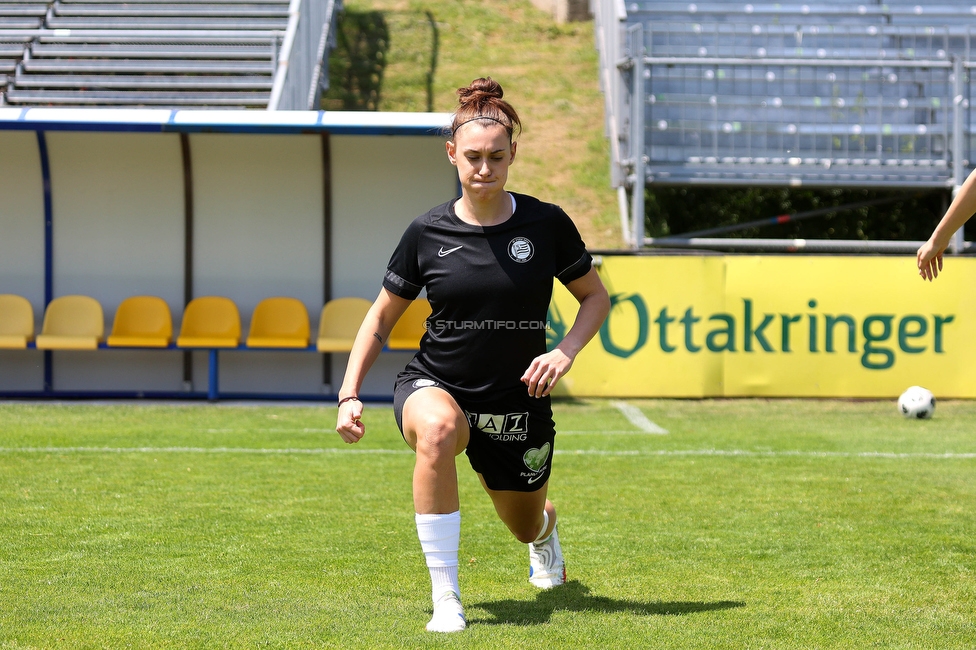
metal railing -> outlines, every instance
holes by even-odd
[[[626,188],[633,185],[632,170],[635,161],[642,161],[643,151],[634,145],[636,141],[628,135],[632,129],[631,123],[635,106],[640,106],[641,102],[634,102],[633,76],[626,61],[621,59],[621,54],[629,50],[627,26],[627,13],[624,0],[590,0],[590,11],[594,17],[596,45],[599,56],[599,79],[605,102],[606,133],[611,149],[611,183],[617,190],[622,232],[626,243],[637,241],[628,224],[638,222],[632,216],[643,211],[643,197],[636,197],[634,203],[641,203],[628,208]]]
[[[268,110],[317,110],[323,88],[328,85],[328,72],[327,57],[335,42],[335,32],[343,0],[291,0],[289,8],[289,21],[276,56],[276,68]]]

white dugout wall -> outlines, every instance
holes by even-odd
[[[263,298],[280,295],[298,297],[308,309],[314,331],[326,296],[376,297],[389,256],[407,223],[417,215],[457,194],[457,175],[446,159],[441,131],[448,115],[351,113],[0,109],[0,292],[22,295],[32,303],[39,332],[47,299],[70,294],[89,294],[103,305],[108,333],[117,305],[129,295],[160,295],[170,306],[177,332],[186,296],[224,295],[238,304],[245,335],[254,306]],[[0,351],[0,393],[42,393],[48,376],[50,393],[200,393],[207,386],[207,353],[193,352],[191,386],[185,383],[184,351],[101,350],[52,352],[46,372],[43,350]],[[340,383],[346,356],[336,354],[330,364],[312,352],[224,351],[220,357],[220,390],[228,394],[329,395]],[[363,387],[365,395],[390,396],[394,375],[408,360],[407,353],[383,354]]]

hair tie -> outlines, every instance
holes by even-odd
[[[490,116],[483,115],[479,115],[479,116],[469,119],[463,122],[453,129],[452,133],[452,137],[462,126],[470,122],[481,120],[485,119],[493,121],[503,126],[507,129],[513,128],[508,124],[498,119]]]

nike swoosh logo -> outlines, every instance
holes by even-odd
[[[540,469],[540,474],[527,480],[527,484],[532,484],[542,478],[545,468],[544,467],[541,471]]]
[[[439,257],[443,257],[453,252],[458,250],[464,246],[457,246],[457,247],[446,250],[442,246],[439,251],[438,254]]]

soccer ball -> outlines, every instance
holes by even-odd
[[[901,414],[906,418],[919,419],[926,419],[931,418],[934,413],[936,402],[935,398],[931,391],[919,386],[911,386],[899,398],[898,403],[898,407]]]

